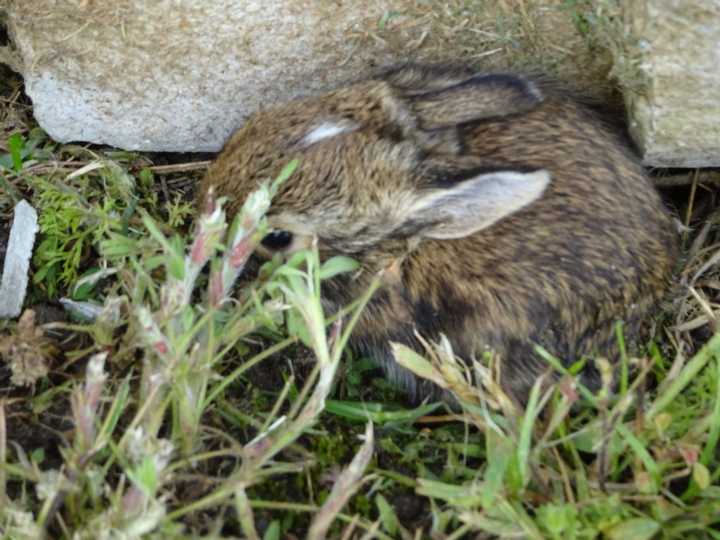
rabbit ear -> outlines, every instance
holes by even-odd
[[[404,136],[412,140],[427,152],[459,155],[462,151],[461,139],[457,127],[463,123],[518,114],[530,111],[542,103],[544,98],[536,83],[522,76],[508,73],[473,74],[463,69],[448,67],[431,67],[408,65],[388,72],[383,76],[385,84],[382,99],[382,109],[387,119],[400,128]]]
[[[467,122],[522,113],[533,109],[543,101],[543,94],[534,82],[520,75],[509,73],[496,73],[474,74],[465,69],[439,66],[431,67],[410,64],[387,72],[384,77],[387,82],[396,89],[403,98],[405,108],[412,112],[418,123],[418,127],[427,130],[448,128]]]
[[[421,128],[427,130],[447,128],[467,122],[522,113],[533,109],[542,102],[543,97],[540,91],[533,82],[517,75],[499,73],[477,75],[455,84],[443,88],[408,96],[409,107],[418,119]]]
[[[475,72],[465,66],[441,65],[432,65],[408,63],[386,70],[381,78],[389,82],[395,88],[406,94],[416,94],[423,93],[433,90],[440,90],[460,83],[472,77]]]
[[[405,222],[399,230],[414,231],[422,237],[438,239],[450,239],[468,236],[529,205],[541,197],[551,180],[551,174],[546,170],[538,170],[533,172],[502,171],[479,174],[447,188],[425,190],[419,193],[405,216]]]

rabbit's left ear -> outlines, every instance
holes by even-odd
[[[497,73],[499,74],[479,74],[459,83],[408,97],[409,106],[419,120],[421,129],[442,129],[456,126],[462,123],[528,112],[539,105],[543,99],[541,92],[532,81],[515,74]]]
[[[461,73],[457,71],[419,67],[410,65],[386,74],[385,79],[395,89],[403,107],[410,111],[419,128],[424,130],[445,129],[469,122],[492,118],[504,117],[528,112],[542,103],[544,97],[538,85],[532,80],[522,75],[513,73]]]
[[[494,118],[500,118],[529,112],[539,106],[544,98],[540,89],[532,80],[517,74],[507,73],[495,73],[468,75],[461,77],[459,73],[413,67],[399,69],[386,76],[388,91],[382,101],[382,109],[392,123],[400,127],[406,137],[413,140],[426,151],[453,154],[459,154],[461,147],[456,128],[464,124]]]
[[[404,215],[405,221],[398,230],[413,231],[421,237],[439,239],[451,239],[465,237],[489,226],[503,218],[516,212],[529,205],[540,198],[551,181],[551,174],[546,170],[538,170],[533,172],[501,171],[479,174],[446,188],[429,189],[418,192],[413,203]]]

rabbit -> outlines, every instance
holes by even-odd
[[[267,218],[272,230],[261,243],[269,252],[290,252],[316,242],[322,258],[343,254],[360,262],[358,273],[339,275],[324,282],[322,294],[325,307],[333,312],[362,295],[378,272],[384,270],[383,284],[369,302],[353,332],[350,347],[375,359],[388,376],[417,400],[443,394],[431,383],[419,380],[393,360],[390,342],[399,342],[422,352],[416,333],[433,341],[445,334],[458,357],[469,360],[491,352],[500,363],[500,386],[513,399],[525,403],[532,385],[549,367],[534,351],[539,344],[567,365],[583,357],[619,358],[614,323],[622,319],[627,340],[635,339],[669,284],[677,252],[677,228],[624,134],[603,119],[598,110],[548,78],[513,72],[479,73],[466,68],[407,64],[316,97],[304,97],[257,112],[231,136],[201,182],[198,197],[203,198],[212,185],[215,194],[229,197],[228,211],[235,214],[247,195],[262,182],[273,178],[292,158],[299,158],[299,165],[275,196]],[[600,375],[589,361],[581,375],[584,384],[597,389]]]

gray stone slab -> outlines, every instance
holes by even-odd
[[[635,81],[620,81],[630,83],[627,94],[631,133],[640,148],[645,164],[658,167],[701,167],[720,166],[720,0],[633,0],[626,3],[630,25],[629,59],[638,69],[630,75]]]
[[[249,113],[277,102],[324,89],[391,60],[383,40],[365,40],[366,46],[358,49],[351,36],[375,31],[384,13],[412,5],[409,0],[368,2],[283,0],[173,0],[114,0],[110,2],[56,2],[52,0],[24,0],[10,3],[9,28],[21,58],[27,94],[31,97],[37,121],[58,142],[87,141],[128,149],[163,151],[216,151]]]

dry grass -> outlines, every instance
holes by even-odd
[[[608,78],[613,58],[605,44],[607,40],[602,34],[608,31],[610,20],[617,16],[617,10],[610,1],[596,2],[558,0],[476,1],[453,0],[449,2],[417,2],[412,9],[389,18],[386,24],[371,38],[385,40],[398,57],[417,55],[421,59],[440,61],[447,60],[447,50],[462,51],[459,59],[485,69],[514,67],[540,69],[571,83],[594,96],[607,99],[612,94],[614,82]]]

